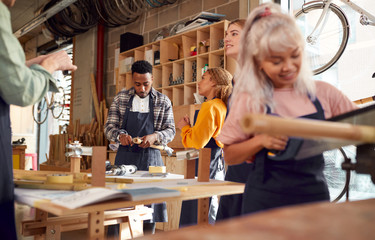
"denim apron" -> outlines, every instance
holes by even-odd
[[[216,143],[215,139],[211,138],[204,148],[211,148],[210,175],[210,179],[224,180],[224,165],[223,160],[222,149]],[[180,224],[181,228],[183,226],[193,225],[197,224],[197,209],[198,200],[189,200],[187,201],[183,201],[181,209]],[[212,196],[213,202],[210,197],[209,218],[209,224],[215,224],[217,209],[218,209],[217,196]],[[199,175],[198,174],[198,169],[199,161],[200,160],[196,159],[195,170],[195,176]],[[194,117],[194,125],[195,123],[199,112],[200,111],[196,109]]]
[[[11,127],[9,113],[9,105],[3,101],[3,100],[0,96],[0,159],[1,163],[0,174],[0,233],[1,239],[17,239],[16,232],[15,221],[14,198],[13,169],[12,155],[11,136]]]
[[[242,214],[246,214],[268,209],[285,206],[320,201],[329,200],[329,192],[323,172],[324,166],[324,159],[322,154],[304,159],[299,160],[291,159],[279,161],[273,160],[269,155],[269,150],[264,148],[257,154],[250,170],[243,195],[242,210]],[[324,111],[318,99],[313,102],[317,112],[309,115],[301,116],[304,118],[324,120]],[[301,144],[303,140],[290,138],[288,144],[286,151],[296,145]],[[267,107],[267,114],[270,114],[270,109]]]
[[[115,162],[116,165],[133,165],[137,166],[137,169],[147,171],[149,166],[163,166],[164,164],[162,160],[160,150],[152,148],[140,148],[136,143],[132,146],[124,146],[120,145],[116,155]],[[151,94],[149,96],[149,105],[150,111],[147,113],[134,112],[130,111],[133,102],[134,96],[131,97],[125,112],[121,129],[126,130],[129,135],[133,138],[148,135],[154,133],[154,115],[153,102]],[[161,204],[153,204],[151,205],[154,210],[152,222],[167,222],[167,216],[166,203]]]

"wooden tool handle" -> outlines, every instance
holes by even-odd
[[[245,133],[265,133],[273,135],[279,135],[294,136],[308,138],[334,138],[359,141],[370,143],[375,143],[375,127],[368,126],[354,125],[347,123],[331,122],[319,120],[303,119],[292,119],[260,114],[246,114],[241,122],[241,126]]]
[[[141,144],[142,143],[142,139],[138,137],[136,137],[132,139],[133,141],[133,143],[137,144]]]
[[[150,145],[150,147],[155,149],[164,150],[164,146],[160,145]],[[142,143],[142,139],[138,137],[134,137],[136,138],[133,138],[133,142],[136,144],[140,144]]]

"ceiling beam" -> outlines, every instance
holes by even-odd
[[[77,1],[78,0],[61,0],[61,1],[57,3],[53,6],[46,10],[46,11],[35,17],[15,32],[14,35],[18,38],[22,36],[46,21],[48,19],[67,7],[71,4]]]

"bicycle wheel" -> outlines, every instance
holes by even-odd
[[[317,22],[323,11],[325,4],[323,3],[308,3],[302,7],[302,8],[295,16],[297,24],[300,28],[306,40],[306,52],[310,62],[314,75],[324,72],[337,62],[337,61],[341,56],[347,44],[349,36],[349,30],[350,30],[348,21],[343,11],[335,4],[330,4],[329,8],[325,17],[322,21],[319,28],[315,32],[311,40],[307,38],[312,32],[315,27]]]
[[[353,153],[352,146],[348,146],[342,148],[332,150],[324,152],[323,154],[325,162],[325,167],[323,172],[325,176],[328,187],[329,188],[330,198],[332,202],[338,202],[345,194],[345,193],[349,191],[349,185],[351,177],[350,171],[346,171],[342,169],[342,165],[344,162],[349,163],[351,158],[355,157],[355,154]],[[349,158],[344,150],[344,148],[348,151],[350,158]]]
[[[52,115],[55,119],[58,119],[62,114],[64,109],[65,103],[65,93],[63,88],[61,87],[59,87],[59,92],[54,93],[53,98],[52,96],[51,100],[53,103],[51,107]]]
[[[45,97],[38,103],[33,105],[32,109],[32,113],[34,121],[38,124],[41,124],[45,122],[47,118],[48,114],[48,105],[47,98]]]

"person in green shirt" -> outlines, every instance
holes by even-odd
[[[14,209],[14,195],[13,174],[12,157],[11,134],[11,127],[9,113],[9,104],[21,106],[31,105],[41,100],[47,91],[57,91],[55,81],[51,74],[55,71],[60,70],[69,70],[74,71],[77,67],[73,65],[71,59],[65,51],[62,51],[47,55],[39,56],[26,62],[24,52],[19,42],[12,33],[10,13],[8,7],[14,6],[15,0],[0,0],[0,101],[0,161],[1,165],[0,172],[0,232],[1,239],[17,239],[15,224]]]

